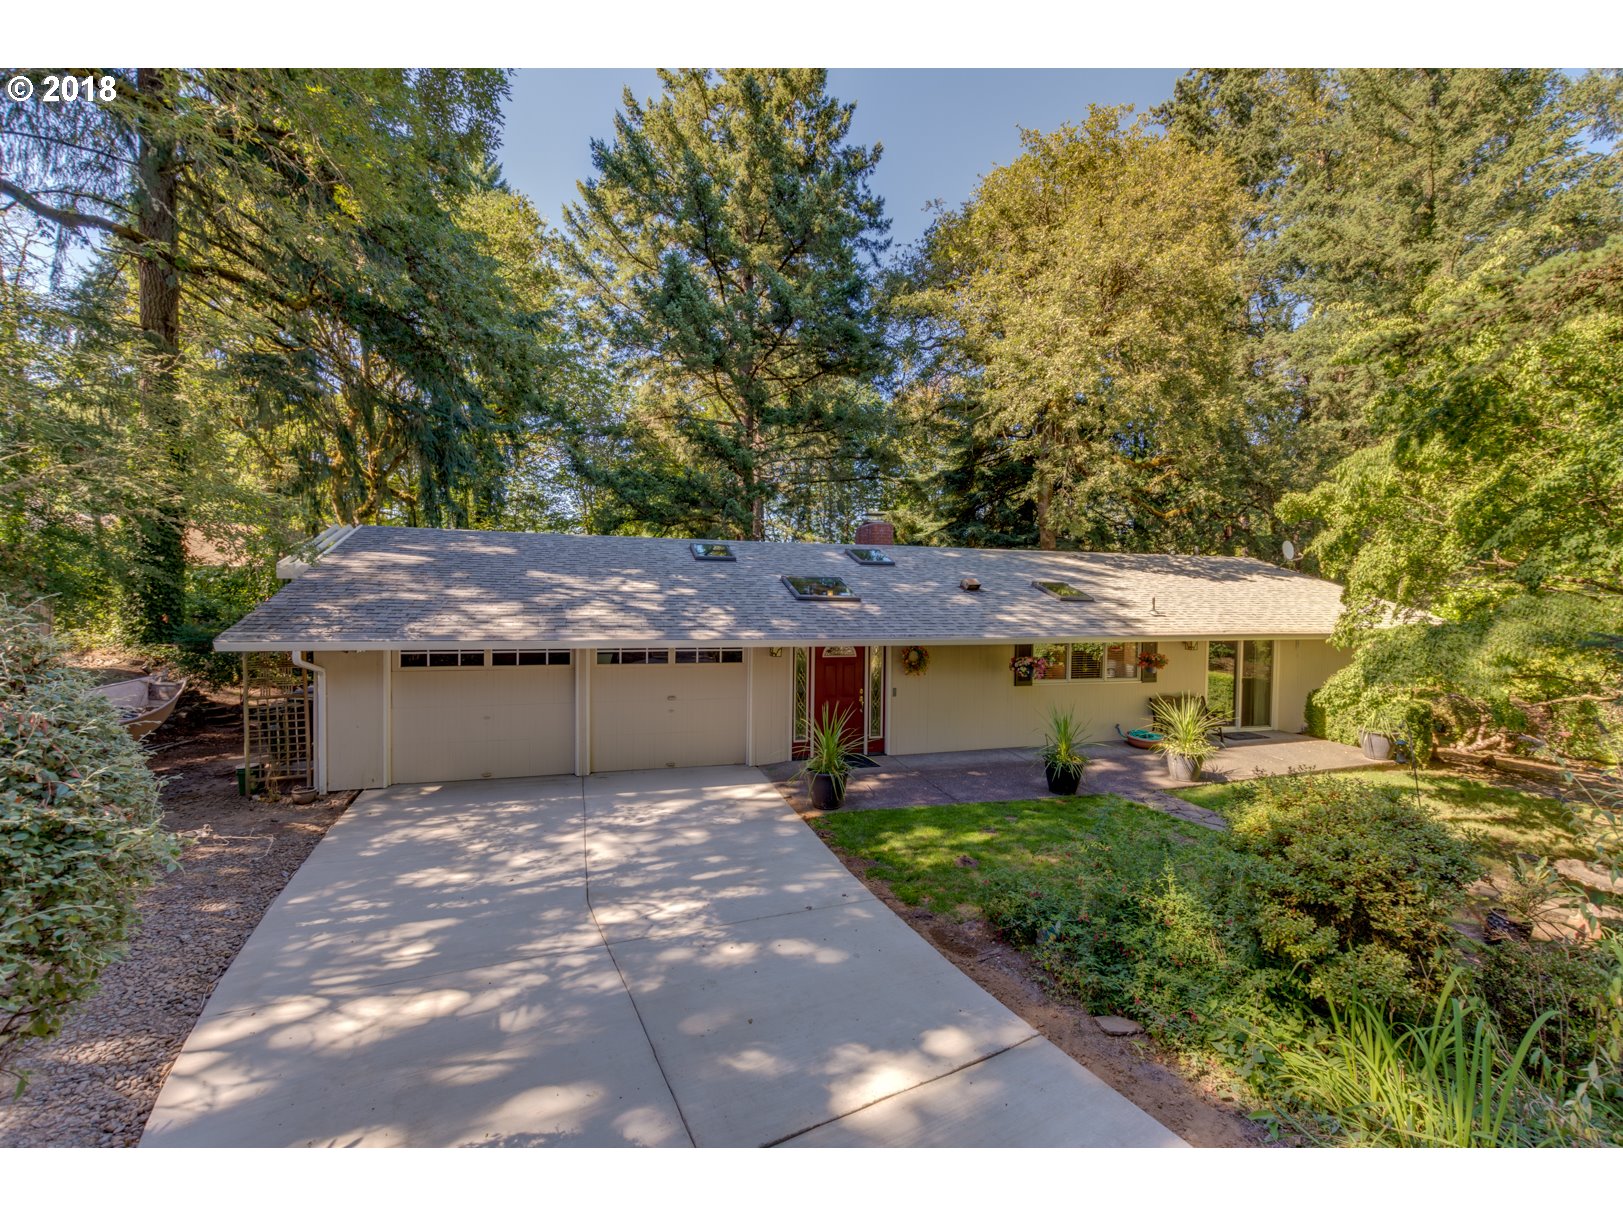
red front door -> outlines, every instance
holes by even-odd
[[[847,751],[860,753],[864,751],[865,725],[863,708],[866,665],[865,647],[817,647],[813,653],[813,704],[811,708],[812,726],[820,725],[825,713],[835,718],[846,714],[845,736]]]

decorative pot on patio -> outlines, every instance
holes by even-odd
[[[1073,795],[1077,792],[1082,774],[1081,767],[1050,764],[1045,764],[1044,769],[1047,786],[1050,793],[1058,795]]]
[[[1168,752],[1166,756],[1169,776],[1172,780],[1182,782],[1193,782],[1197,780],[1200,772],[1200,763],[1193,758],[1176,753]]]
[[[1392,747],[1392,740],[1390,736],[1377,732],[1365,730],[1360,733],[1360,745],[1364,756],[1372,760],[1383,761],[1390,758]]]
[[[845,782],[843,775],[838,777],[828,774],[816,773],[811,775],[810,788],[810,799],[813,808],[817,810],[837,810],[844,804]]]

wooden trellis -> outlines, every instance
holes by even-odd
[[[273,793],[283,793],[292,786],[314,786],[313,697],[307,674],[280,655],[243,654],[243,709],[245,785],[250,793],[268,789]]]

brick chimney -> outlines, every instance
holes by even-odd
[[[855,536],[855,543],[860,546],[887,546],[895,544],[895,530],[893,524],[879,517],[869,516],[858,525]]]

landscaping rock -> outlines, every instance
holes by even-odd
[[[1126,1036],[1144,1034],[1144,1028],[1136,1021],[1121,1016],[1097,1016],[1095,1020],[1101,1030],[1106,1034],[1112,1036]]]

